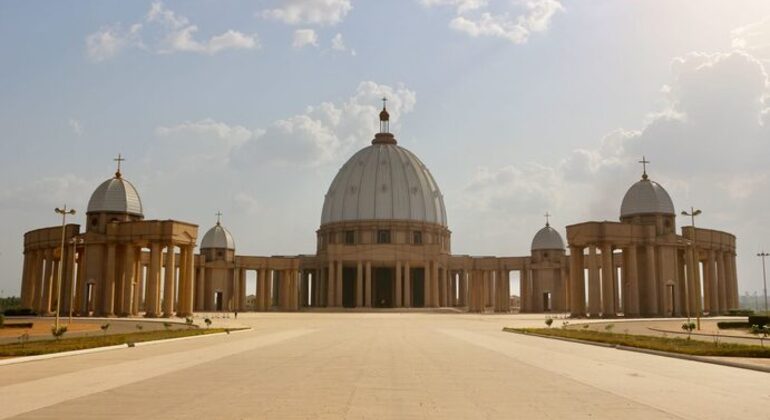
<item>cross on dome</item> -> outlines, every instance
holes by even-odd
[[[550,227],[550,220],[551,214],[548,212],[546,212],[544,216],[545,216],[546,220],[546,227]]]
[[[220,211],[216,212],[218,213],[215,213],[217,217],[217,225],[220,225],[221,220],[221,216],[224,214]]]
[[[647,164],[651,163],[650,161],[646,160],[646,158],[644,155],[641,161],[638,161],[639,164],[640,162],[643,166],[643,172],[642,179],[648,179],[648,174],[647,176],[646,168]]]
[[[117,157],[113,159],[113,160],[117,162],[117,169],[115,175],[118,178],[122,177],[121,176],[121,162],[125,160],[120,153],[119,153]]]

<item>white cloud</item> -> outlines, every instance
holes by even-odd
[[[143,24],[134,24],[127,30],[123,30],[119,24],[105,27],[96,32],[89,34],[86,38],[86,53],[91,60],[98,62],[112,58],[125,48],[129,47],[142,45],[139,39],[139,33]]]
[[[261,16],[265,18],[276,20],[292,25],[301,24],[332,25],[336,24],[342,21],[352,8],[351,0],[284,0],[281,7],[265,10],[261,12]]]
[[[160,126],[155,129],[155,134],[160,141],[154,144],[151,151],[152,159],[156,159],[161,162],[173,162],[180,161],[180,163],[172,165],[177,171],[210,169],[227,165],[230,160],[232,151],[252,139],[261,135],[261,130],[252,130],[240,125],[231,125],[208,118],[197,121],[191,121],[165,126]],[[169,166],[165,164],[161,166]]]
[[[178,52],[191,52],[212,55],[225,50],[247,50],[260,48],[259,37],[255,34],[247,34],[230,29],[218,35],[214,35],[207,40],[196,40],[194,36],[199,29],[196,25],[190,23],[189,19],[176,13],[165,6],[162,2],[157,1],[152,3],[143,23],[132,24],[128,31],[121,31],[119,24],[108,27],[90,35],[86,39],[87,52],[90,58],[95,61],[102,61],[114,57],[122,50],[129,47],[138,47],[162,54]],[[153,43],[152,47],[147,47],[142,40],[142,32],[150,29],[155,29],[161,34],[160,41]]]
[[[532,33],[543,32],[547,30],[554,15],[558,12],[565,10],[559,0],[531,0],[523,3],[523,7],[517,3],[511,3],[511,10],[501,11],[488,11],[488,1],[478,0],[421,0],[422,4],[429,7],[436,6],[452,6],[456,8],[456,15],[449,23],[450,28],[467,34],[473,37],[492,37],[501,38],[516,44],[526,43]]]
[[[638,162],[644,154],[653,162],[648,170],[652,179],[661,183],[669,192],[677,209],[695,205],[704,211],[704,223],[711,228],[727,230],[738,235],[740,247],[757,237],[756,229],[764,225],[761,209],[767,208],[766,192],[770,186],[770,172],[765,161],[770,154],[770,126],[761,124],[760,117],[767,109],[760,99],[770,94],[767,72],[761,61],[744,52],[710,54],[690,53],[672,61],[672,80],[662,92],[666,99],[664,109],[648,115],[640,131],[618,129],[608,134],[593,148],[577,149],[546,164],[514,163],[495,168],[481,167],[462,192],[462,199],[451,212],[457,220],[467,219],[468,223],[456,223],[453,230],[459,235],[473,239],[475,232],[534,232],[533,227],[542,224],[542,213],[549,209],[555,216],[555,224],[563,231],[563,225],[589,220],[617,220],[622,197],[629,186],[638,180],[642,169]],[[506,240],[503,233],[497,238],[494,233],[486,241]],[[511,213],[529,215],[511,219]]]
[[[766,61],[770,60],[770,15],[761,21],[742,26],[733,30],[731,34],[732,36],[732,47],[736,49],[746,51]]]
[[[298,29],[294,31],[292,46],[295,48],[301,48],[310,45],[314,46],[318,46],[318,37],[316,33],[313,29]]]
[[[412,110],[416,102],[415,92],[403,87],[392,87],[368,81],[360,83],[354,95],[342,101],[336,102],[325,102],[315,106],[308,107],[304,113],[275,121],[266,128],[263,135],[248,142],[234,151],[234,159],[252,163],[253,159],[267,160],[280,165],[292,165],[315,166],[336,162],[348,156],[354,148],[361,147],[369,143],[376,131],[380,100],[384,96],[388,98],[388,110],[394,123],[391,127],[397,130],[399,118]]]
[[[69,126],[77,136],[81,136],[83,133],[83,127],[81,123],[77,120],[73,118],[71,118],[67,121]]]

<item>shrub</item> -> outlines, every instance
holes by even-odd
[[[742,309],[739,308],[735,309],[729,309],[727,313],[727,315],[732,316],[749,316],[754,314],[754,311],[750,309]]]
[[[13,322],[15,323],[11,323],[5,324],[3,328],[9,329],[12,328],[25,329],[29,329],[33,328],[33,322]]]
[[[764,346],[764,339],[766,339],[770,333],[770,326],[764,325],[766,326],[761,326],[755,324],[751,326],[750,331],[753,335],[758,335],[760,339],[760,343],[763,348]]]
[[[212,321],[209,317],[205,318],[204,322],[206,325],[208,329],[212,323]]]
[[[770,324],[770,316],[764,315],[750,315],[752,316],[748,316],[748,322],[750,325],[754,325],[763,326]]]
[[[603,328],[608,332],[612,332],[613,328],[614,328],[614,324],[608,324]]]
[[[36,316],[37,314],[35,311],[29,308],[10,308],[12,309],[7,309],[4,311],[4,315],[7,316]]]
[[[166,330],[169,330],[171,328],[172,324],[169,322],[163,322],[163,325]]]
[[[748,322],[740,321],[721,321],[716,323],[719,329],[747,329],[751,326]]]
[[[185,320],[186,325],[191,326],[193,325],[193,321],[194,322],[192,317],[186,317]]]
[[[549,317],[545,319],[545,324],[550,328],[553,322],[553,319]]]
[[[100,328],[103,332],[105,336],[106,335],[108,328],[109,330],[110,324],[111,323],[105,323],[100,326]]]
[[[143,329],[143,325],[139,324],[136,324],[136,329],[141,331]]]

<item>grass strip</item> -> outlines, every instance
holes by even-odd
[[[13,343],[0,345],[0,357],[13,357],[30,356],[102,347],[132,343],[212,334],[226,332],[225,328],[212,328],[208,329],[190,328],[191,329],[163,330],[96,336],[65,338],[58,340],[31,341],[26,343]]]
[[[698,356],[742,357],[763,358],[770,358],[770,348],[753,345],[749,345],[721,342],[717,343],[699,340],[689,340],[685,338],[672,338],[652,336],[623,334],[588,330],[545,328],[503,328],[504,331],[555,337],[560,337],[599,343],[662,351],[666,352]]]

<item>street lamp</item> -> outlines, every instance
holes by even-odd
[[[768,300],[767,289],[766,272],[765,257],[770,256],[770,253],[764,252],[764,251],[757,254],[758,257],[761,257],[762,261],[763,274],[764,290],[764,305],[765,315],[768,315]]]
[[[72,276],[72,283],[73,287],[70,288],[69,305],[69,317],[68,324],[69,326],[72,322],[74,304],[75,286],[80,287],[81,286],[76,284],[76,276],[75,261],[77,249],[77,246],[84,244],[84,239],[75,237],[69,242],[72,244],[72,260],[73,262],[72,267],[73,271]],[[83,270],[83,267],[79,267],[79,269]]]
[[[77,212],[73,209],[68,209],[66,204],[61,208],[55,208],[55,212],[62,215],[62,227],[61,244],[59,262],[57,284],[57,302],[56,309],[55,328],[57,332],[59,329],[59,322],[61,302],[62,293],[61,292],[61,286],[64,261],[65,242],[66,230],[66,219],[67,215],[73,215]]]
[[[692,218],[691,219],[692,234],[691,243],[691,251],[692,255],[691,259],[690,278],[694,280],[695,278],[695,267],[697,263],[696,258],[696,242],[697,236],[695,224],[695,217],[701,214],[701,210],[691,207],[690,212],[682,211],[680,215]],[[700,294],[698,294],[696,301],[696,317],[697,329],[700,330],[701,300]],[[688,307],[689,305],[689,298],[688,300]]]

